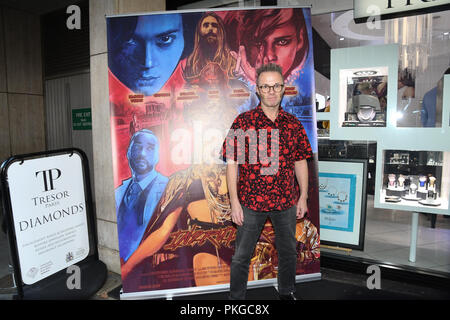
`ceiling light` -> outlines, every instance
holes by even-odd
[[[341,38],[338,40],[342,41],[346,38],[343,37],[339,37]]]

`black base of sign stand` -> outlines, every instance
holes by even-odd
[[[85,300],[90,298],[95,295],[98,290],[103,286],[106,281],[107,275],[107,269],[105,264],[99,260],[74,264],[80,268],[80,284],[79,288],[74,288],[70,289],[68,283],[69,277],[73,276],[73,274],[68,273],[64,270],[43,282],[41,285],[40,282],[33,285],[24,287],[22,300]]]

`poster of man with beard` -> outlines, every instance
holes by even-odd
[[[286,88],[282,104],[284,109],[298,118],[304,126],[315,157],[308,162],[309,184],[308,216],[297,223],[297,276],[308,276],[320,273],[317,158],[317,140],[315,123],[313,51],[310,10],[299,8],[279,8],[275,9],[234,9],[127,15],[107,17],[109,82],[114,180],[119,236],[123,293],[121,297],[125,299],[138,292],[143,296],[151,297],[161,295],[167,290],[198,287],[225,286],[229,283],[230,260],[234,252],[236,227],[231,220],[225,165],[218,157],[223,141],[234,118],[258,105],[254,73],[260,64],[270,62],[279,64],[282,68]],[[127,196],[140,163],[144,169],[144,162],[140,160],[135,163],[128,149],[146,141],[154,141],[153,159],[148,149],[148,163],[152,162],[154,172],[166,179],[153,198],[143,202],[150,208],[142,217],[139,209],[135,215],[124,215]],[[251,264],[250,281],[277,278],[277,262],[271,225],[267,225],[257,245]],[[148,130],[154,134],[140,134],[140,139],[130,138],[130,124],[134,116],[141,125],[138,132]],[[150,76],[158,77],[161,82],[153,87]],[[128,78],[138,78],[137,85]]]
[[[228,77],[233,78],[234,76],[234,69],[236,65],[235,59],[230,55],[230,51],[227,44],[225,34],[225,29],[221,18],[213,12],[206,12],[199,21],[195,32],[194,47],[193,51],[187,59],[186,66],[183,73],[184,78],[189,82],[199,76],[204,67],[208,65],[208,63],[217,63],[227,73]]]

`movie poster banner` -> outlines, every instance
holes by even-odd
[[[282,103],[283,109],[298,117],[306,131],[315,156],[309,162],[309,186],[308,215],[297,223],[298,256],[297,275],[320,273],[317,149],[314,92],[314,75],[310,10],[302,8],[258,9],[161,13],[130,16],[107,17],[109,80],[112,142],[116,208],[123,289],[123,293],[132,293],[228,284],[231,259],[234,249],[236,227],[231,220],[231,210],[226,181],[226,166],[219,156],[223,142],[234,119],[241,113],[257,107],[259,100],[255,92],[256,69],[263,64],[274,62],[281,66],[285,80],[285,93]],[[274,232],[269,220],[262,233],[250,265],[249,280],[273,279],[277,277],[277,254],[274,245]]]

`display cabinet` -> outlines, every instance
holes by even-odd
[[[381,189],[379,193],[379,202],[383,207],[387,207],[391,209],[398,209],[423,212],[438,213],[448,213],[449,186],[449,152],[429,151],[389,150],[384,150],[381,160],[383,161],[381,176],[382,180]]]
[[[410,257],[409,261],[414,262],[416,258],[416,248],[418,235],[419,213],[450,215],[449,205],[450,163],[450,75],[446,73],[438,87],[436,99],[436,120],[433,127],[410,127],[399,121],[401,111],[398,102],[399,92],[397,84],[398,80],[398,47],[393,45],[332,49],[331,60],[331,79],[330,140],[373,141],[377,143],[374,207],[395,210],[411,211]],[[361,83],[366,83],[369,95],[375,96],[372,92],[376,86],[379,98],[382,87],[386,87],[386,95],[381,94],[382,101],[373,99],[353,98],[360,95]],[[374,108],[360,111],[354,108],[354,102],[360,105],[371,104]],[[381,107],[384,102],[386,96],[386,109]],[[380,110],[386,113],[380,114]]]
[[[388,76],[387,67],[370,67],[372,68],[342,69],[339,72],[340,85],[339,90],[339,110],[344,113],[344,118],[340,125],[343,127],[386,127],[386,121],[387,91]]]
[[[338,140],[374,140],[375,135],[380,134],[396,124],[394,120],[396,109],[398,69],[398,45],[381,45],[377,46],[355,47],[331,50],[331,84],[330,99],[331,103],[330,126],[330,138]]]

